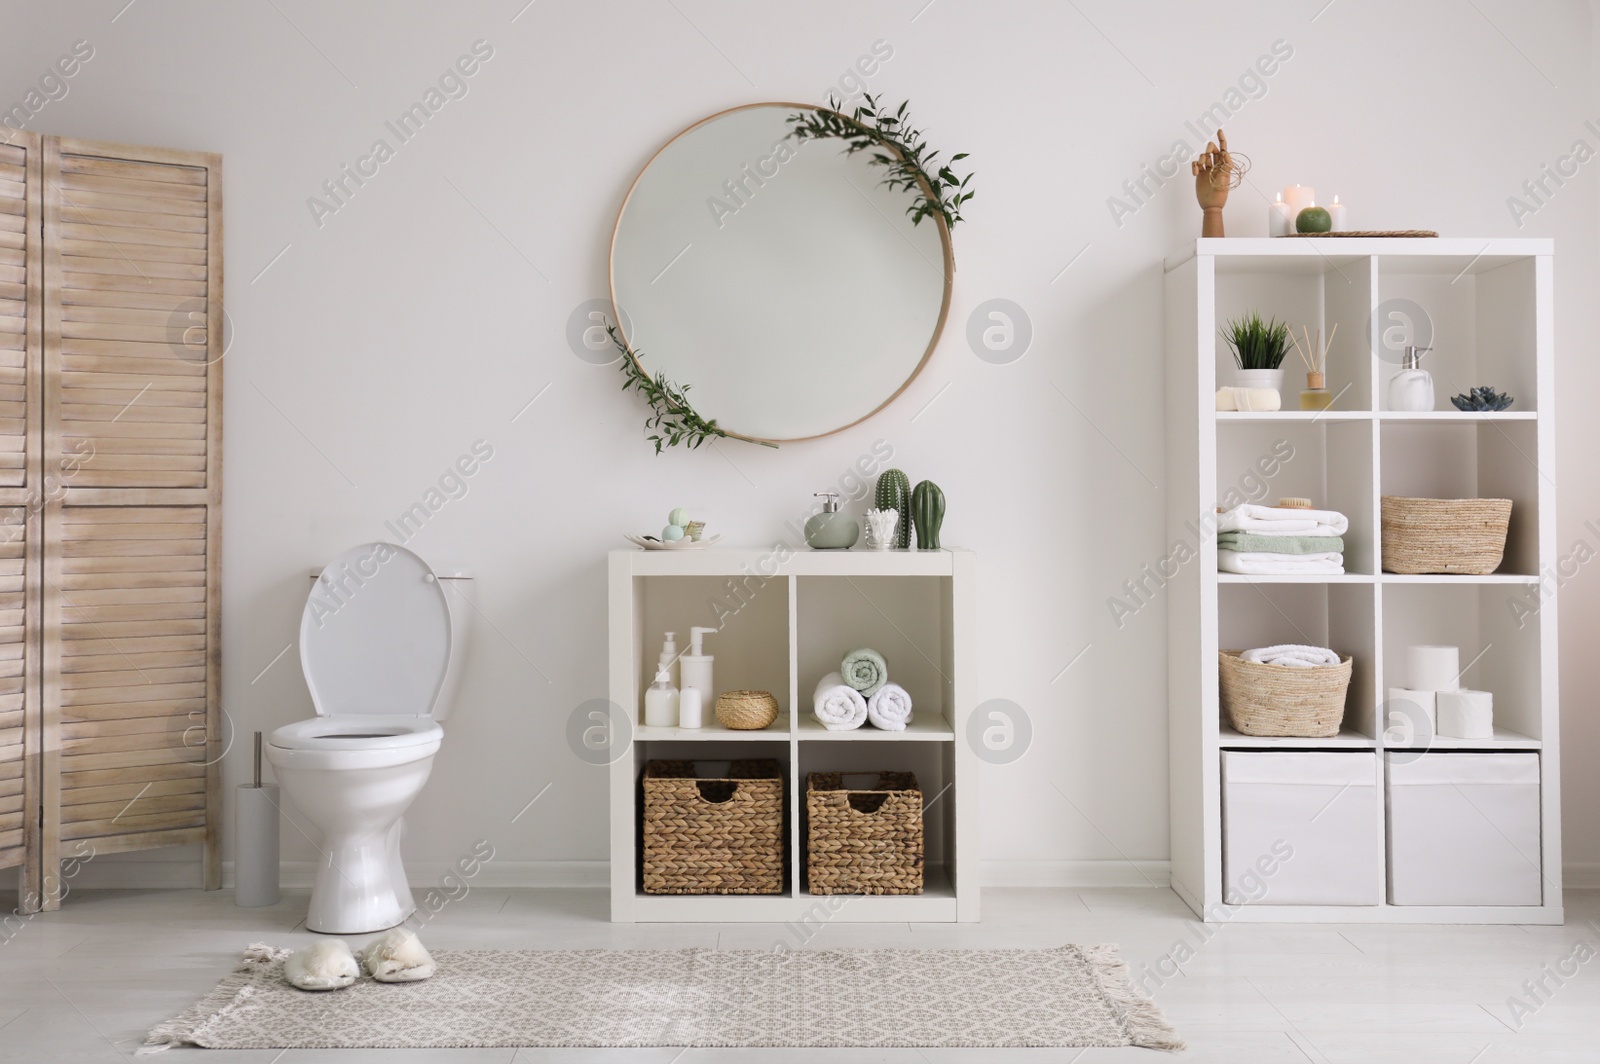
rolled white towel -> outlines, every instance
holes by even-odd
[[[1243,504],[1217,516],[1219,532],[1238,531],[1261,535],[1328,536],[1343,536],[1348,530],[1349,524],[1347,516],[1337,511],[1265,506],[1257,504]]]
[[[832,672],[823,677],[816,686],[814,694],[814,714],[827,730],[841,731],[860,728],[868,717],[868,703],[860,692],[846,684],[840,672]]]
[[[1342,660],[1336,652],[1327,648],[1288,644],[1248,650],[1239,655],[1244,661],[1298,668],[1305,668],[1338,665]]]
[[[872,725],[883,730],[897,731],[904,730],[912,718],[913,708],[911,697],[900,684],[886,683],[867,701],[868,719]]]

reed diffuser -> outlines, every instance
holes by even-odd
[[[1338,323],[1334,324],[1325,344],[1318,329],[1314,340],[1308,328],[1302,325],[1305,346],[1291,332],[1290,337],[1306,368],[1307,388],[1300,393],[1300,410],[1325,410],[1330,408],[1334,398],[1327,388],[1325,372],[1328,352],[1337,333]]]

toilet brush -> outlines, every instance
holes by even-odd
[[[262,783],[262,732],[254,732],[253,783],[236,787],[235,826],[235,901],[239,907],[258,907],[274,905],[279,901],[279,787]]]

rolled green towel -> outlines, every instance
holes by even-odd
[[[844,657],[840,670],[844,682],[868,698],[877,693],[888,681],[887,665],[881,654],[869,648],[860,648],[852,651]]]
[[[1331,536],[1285,536],[1263,535],[1240,532],[1223,532],[1218,535],[1217,545],[1219,549],[1232,550],[1238,552],[1261,552],[1296,555],[1326,553],[1341,553],[1345,550],[1343,537]]]

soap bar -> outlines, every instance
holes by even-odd
[[[1218,390],[1216,397],[1216,410],[1223,411],[1272,412],[1281,409],[1281,395],[1276,389],[1260,388],[1223,387]]]

